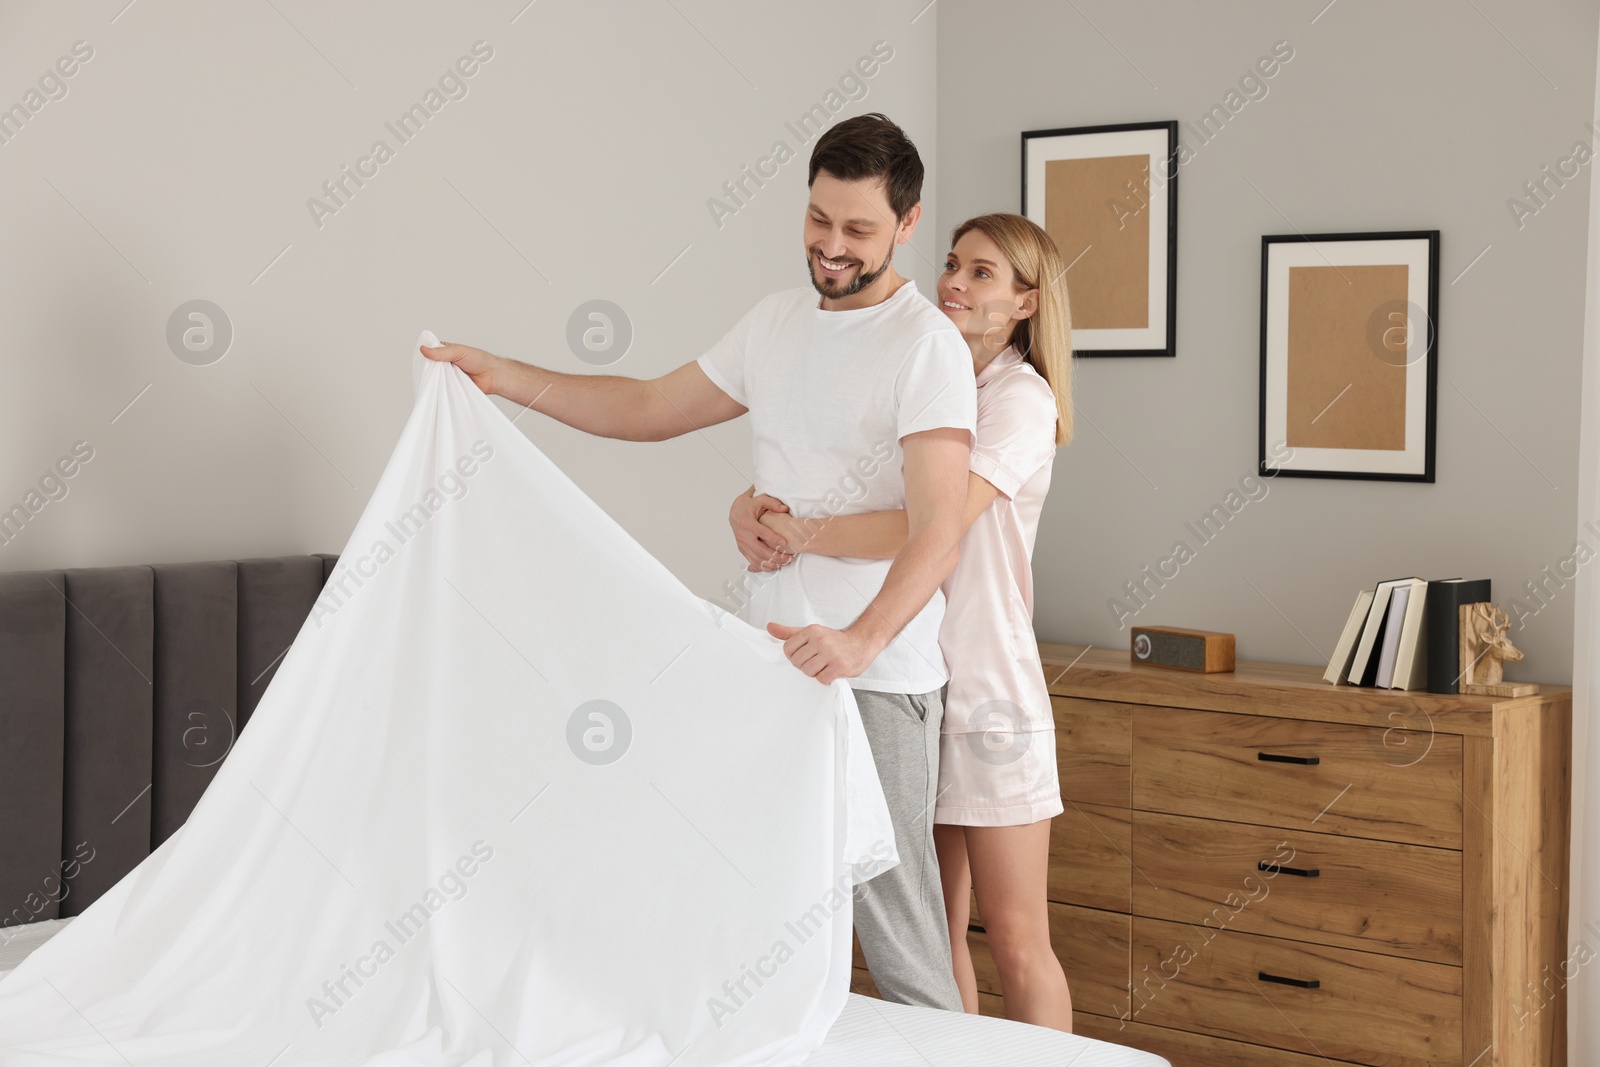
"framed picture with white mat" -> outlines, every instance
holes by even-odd
[[[1022,133],[1022,213],[1050,234],[1062,256],[1072,318],[1074,356],[1175,356],[1178,140],[1176,120],[1031,131]]]
[[[1439,230],[1367,233],[1270,235],[1262,237],[1259,474],[1427,482],[1434,482],[1437,367]]]

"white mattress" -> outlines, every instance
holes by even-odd
[[[805,1067],[963,1067],[979,1063],[1023,1067],[1168,1067],[1166,1059],[1122,1046],[1019,1023],[893,1003],[851,994],[823,1046],[805,1060]],[[0,929],[0,978],[15,968],[26,956],[72,920],[68,918]]]
[[[804,1061],[804,1067],[968,1067],[975,1064],[1021,1067],[1170,1067],[1169,1062],[1159,1056],[1114,1044],[1006,1020],[904,1005],[851,994],[823,1046]]]
[[[15,969],[28,955],[71,921],[67,918],[0,928],[0,978]]]

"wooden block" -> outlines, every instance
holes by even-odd
[[[1520,697],[1536,695],[1540,692],[1540,686],[1535,683],[1517,683],[1505,682],[1492,684],[1488,683],[1468,683],[1462,682],[1459,687],[1462,694],[1502,697]]]

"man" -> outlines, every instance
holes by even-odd
[[[944,606],[939,586],[955,564],[976,413],[976,392],[969,348],[952,322],[891,267],[894,246],[909,240],[919,220],[923,167],[914,146],[896,124],[876,112],[837,123],[819,138],[811,156],[804,242],[812,285],[765,297],[702,357],[654,380],[556,373],[453,343],[422,352],[455,363],[486,393],[501,395],[592,434],[628,440],[662,440],[750,413],[757,489],[787,503],[797,518],[900,508],[907,510],[909,539],[895,560],[859,560],[807,555],[763,577],[739,614],[783,641],[790,662],[825,685],[842,677],[852,684],[894,825],[900,864],[858,888],[855,923],[873,978],[887,999],[960,1011],[932,831],[945,664],[937,639]]]

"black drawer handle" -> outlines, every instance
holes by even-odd
[[[1308,989],[1320,989],[1320,980],[1302,980],[1278,976],[1262,971],[1258,973],[1259,980]]]
[[[1258,864],[1258,871],[1265,873],[1280,873],[1309,878],[1315,878],[1320,876],[1320,869],[1303,869],[1283,866],[1260,860]]]
[[[1258,752],[1258,761],[1286,763],[1301,765],[1316,765],[1320,764],[1320,758],[1316,756],[1304,757]]]

